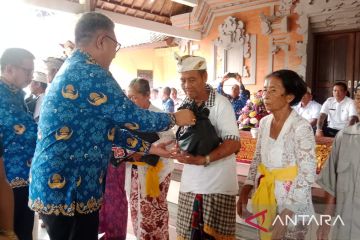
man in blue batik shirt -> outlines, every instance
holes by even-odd
[[[75,43],[77,48],[65,62],[55,77],[45,98],[41,109],[38,130],[38,140],[31,170],[30,195],[29,206],[41,215],[51,239],[97,239],[98,223],[98,212],[102,202],[103,188],[104,179],[111,153],[111,148],[113,143],[120,145],[134,151],[162,155],[169,154],[164,148],[158,148],[132,136],[126,131],[117,132],[116,127],[152,132],[166,130],[175,124],[182,125],[194,124],[195,120],[192,112],[188,111],[177,112],[173,114],[152,112],[138,108],[134,103],[127,98],[109,71],[109,66],[120,47],[114,32],[114,23],[103,14],[93,12],[82,15],[75,27]]]
[[[23,90],[31,81],[33,77],[34,61],[34,57],[28,50],[17,48],[10,48],[5,50],[1,58],[0,103],[0,135],[2,136],[4,147],[4,153],[3,157],[5,166],[5,170],[7,178],[14,192],[14,230],[20,239],[32,239],[32,233],[34,217],[34,213],[27,206],[29,191],[28,187],[29,181],[29,172],[36,144],[36,134],[37,128],[32,116],[28,114],[24,99],[25,94]]]
[[[169,87],[165,87],[163,90],[162,100],[163,110],[166,112],[170,112],[170,113],[174,112],[174,102],[170,97],[171,89]]]
[[[236,75],[232,76],[228,74],[225,75],[222,80],[219,84],[217,88],[217,92],[228,98],[232,105],[235,113],[236,119],[237,121],[240,115],[240,112],[245,105],[250,96],[249,91],[245,89],[245,88],[242,82],[241,77],[240,75],[236,73]],[[229,80],[233,76],[238,82],[239,80],[240,88],[238,84],[234,84],[232,87],[231,94],[226,94],[223,90],[223,86],[225,81]]]

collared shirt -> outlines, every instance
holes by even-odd
[[[0,83],[0,135],[2,136],[4,148],[4,154],[3,156],[7,178],[10,184],[13,188],[27,186],[28,184],[30,166],[34,152],[36,143],[36,135],[37,127],[31,115],[27,112],[27,108],[24,101],[24,97],[25,93],[21,90],[13,89],[1,80]]]
[[[189,164],[184,164],[184,166],[181,181],[180,192],[189,192],[201,194],[219,194],[236,195],[238,191],[235,154],[233,153],[217,161],[211,162],[207,167]],[[223,141],[228,140],[232,140],[239,141],[239,131],[237,126],[233,109],[227,98],[219,94],[209,85],[206,86],[210,98],[203,104],[210,110],[209,119],[217,134]],[[182,104],[187,104],[193,101],[192,99],[186,98]]]
[[[117,135],[116,127],[145,131],[160,131],[168,129],[174,122],[173,117],[167,113],[157,113],[138,108],[135,104],[128,99],[110,73],[99,65],[86,53],[77,49],[65,62],[50,86],[49,92],[45,95],[40,114],[38,136],[38,140],[30,173],[31,177],[29,199],[29,206],[34,210],[44,214],[59,214],[69,216],[73,216],[76,212],[82,214],[88,214],[101,208],[104,178],[110,157],[112,144],[115,143],[135,151],[146,152],[150,146],[146,143],[129,135],[126,130]]]
[[[305,107],[303,107],[301,102],[294,107],[294,110],[301,116],[310,122],[313,119],[318,119],[320,114],[321,105],[315,101],[311,100]]]
[[[170,98],[167,99],[162,101],[163,109],[166,113],[167,112],[173,113],[174,111],[174,101]]]
[[[354,101],[350,98],[346,96],[345,97],[341,102],[337,102],[337,100],[333,97],[328,98],[323,104],[320,112],[328,115],[328,126],[331,128],[339,130],[344,129],[349,123],[351,117],[353,116],[357,116],[356,107],[355,109]]]
[[[240,84],[241,92],[241,93],[238,97],[234,98],[231,95],[227,94],[223,91],[223,87],[221,83],[220,83],[217,88],[217,92],[222,95],[229,99],[230,102],[233,107],[235,114],[236,120],[238,120],[241,111],[244,106],[245,106],[248,99],[244,91],[246,90],[243,84]]]

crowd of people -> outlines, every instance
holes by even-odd
[[[198,56],[184,56],[176,59],[180,85],[186,96],[183,100],[178,98],[176,88],[164,87],[159,103],[159,89],[151,89],[146,79],[138,78],[131,81],[125,94],[109,71],[110,64],[120,47],[114,32],[114,23],[103,14],[92,12],[81,16],[75,27],[75,49],[68,43],[64,59],[51,57],[46,60],[48,73],[34,72],[34,55],[25,49],[17,48],[6,49],[1,57],[0,104],[0,239],[32,239],[34,211],[40,215],[50,239],[98,239],[98,233],[105,233],[102,239],[126,239],[128,212],[129,207],[134,233],[138,239],[169,239],[169,215],[166,197],[169,188],[174,159],[184,164],[181,178],[176,227],[177,239],[236,239],[236,212],[243,218],[266,211],[265,219],[258,218],[259,232],[259,239],[304,239],[310,226],[301,220],[290,226],[273,222],[277,217],[284,220],[288,217],[314,215],[311,188],[316,179],[315,136],[334,136],[335,140],[330,156],[317,182],[327,192],[325,214],[340,214],[345,224],[334,226],[333,239],[355,239],[360,230],[357,215],[358,200],[356,187],[359,163],[356,150],[360,143],[360,85],[354,90],[355,101],[346,96],[348,87],[341,83],[334,83],[333,94],[322,106],[313,100],[311,90],[296,72],[289,70],[274,71],[265,77],[262,97],[269,115],[261,119],[255,154],[245,183],[239,193],[236,166],[236,154],[240,148],[240,138],[237,123],[240,112],[250,97],[239,74],[226,74],[216,89],[208,84],[207,66],[205,58]],[[187,105],[200,106],[207,109],[207,116],[221,143],[203,155],[193,155],[174,143],[175,136],[172,128],[176,125],[185,130],[196,126],[201,119],[191,110],[182,108]],[[325,224],[317,229],[318,240],[329,238],[330,226]],[[223,92],[224,82],[233,77],[240,83],[232,86],[230,95]],[[25,100],[23,89],[29,85],[32,95]],[[250,197],[251,212],[247,209]],[[327,127],[323,126],[327,117]]]

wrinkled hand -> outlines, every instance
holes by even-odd
[[[285,222],[286,222],[286,216],[292,217],[294,213],[290,210],[289,209],[285,209],[280,213],[279,217],[280,217],[282,221],[276,221],[276,222],[272,229],[272,239],[283,239],[287,230],[287,226],[285,224],[281,224]]]
[[[249,197],[249,195],[253,186],[249,185],[244,185],[240,194],[239,198],[237,202],[237,212],[240,217],[244,219],[245,219],[252,215],[252,214],[246,209]]]
[[[174,143],[174,140],[170,140],[170,141],[160,143],[156,143],[152,144],[150,150],[149,149],[149,154],[152,154],[160,156],[160,157],[169,158],[172,156],[171,152],[172,151],[167,149],[168,146]]]
[[[174,113],[174,114],[176,121],[176,125],[180,126],[195,125],[196,121],[196,118],[193,112],[187,109],[182,109],[178,111]]]
[[[316,231],[317,236],[317,240],[327,240],[329,239],[329,235],[331,228],[331,226],[327,224],[322,224],[324,225],[319,226],[317,232]]]

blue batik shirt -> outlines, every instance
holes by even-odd
[[[104,178],[110,158],[113,143],[135,151],[148,152],[150,145],[146,142],[142,141],[130,135],[124,129],[121,134],[117,134],[116,127],[152,132],[157,131],[162,131],[174,125],[174,118],[169,113],[157,113],[138,108],[133,102],[128,99],[110,73],[99,65],[86,53],[77,49],[65,62],[57,74],[50,87],[49,91],[45,97],[41,108],[38,131],[38,140],[30,173],[30,195],[29,206],[35,211],[45,214],[72,216],[76,213],[88,214],[100,208],[102,200]]]
[[[248,99],[245,93],[245,89],[246,90],[243,84],[240,84],[241,92],[241,93],[238,97],[234,98],[231,95],[227,94],[223,91],[223,87],[221,83],[220,83],[217,88],[217,92],[228,98],[232,105],[235,113],[236,120],[238,120],[241,111],[244,106],[245,106]]]
[[[168,112],[173,113],[174,111],[174,101],[170,98],[167,99],[162,101],[163,106],[163,110],[166,112]]]
[[[30,168],[36,144],[36,137],[37,127],[32,117],[28,112],[24,100],[25,93],[19,89],[13,88],[0,80],[0,134],[3,140],[4,150],[3,158],[7,178],[12,188],[28,186],[29,174]]]

